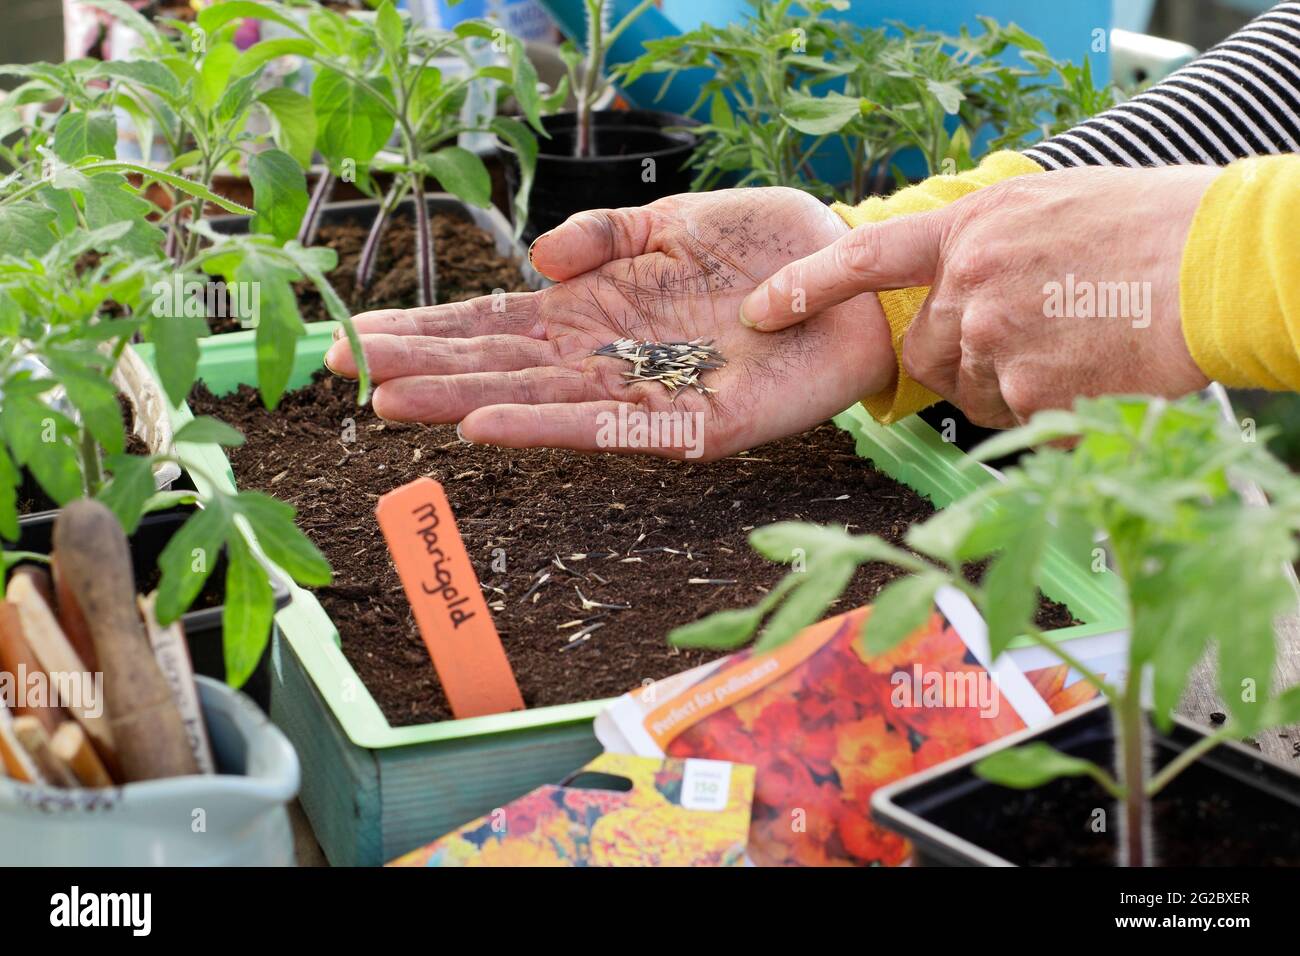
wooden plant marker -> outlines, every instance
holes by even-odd
[[[452,510],[441,484],[425,476],[381,496],[375,512],[414,614],[419,629],[456,719],[525,709],[523,700],[456,524]]]

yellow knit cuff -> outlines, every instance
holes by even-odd
[[[1300,217],[1300,157],[1290,155],[1247,159],[1231,164],[1214,180],[1201,199],[1183,251],[1180,274],[1180,306],[1183,333],[1193,359],[1207,376],[1231,387],[1300,391],[1300,250],[1294,240],[1295,223]]]
[[[941,208],[978,189],[1011,177],[1043,171],[1038,165],[1019,153],[1004,151],[991,154],[975,169],[961,174],[935,176],[887,197],[870,197],[856,206],[836,203],[831,207],[851,228],[904,215]],[[882,423],[891,424],[938,401],[939,397],[909,377],[901,364],[902,346],[907,331],[929,292],[928,286],[909,289],[879,292],[878,297],[891,330],[891,337],[898,364],[898,380],[892,388],[864,399],[862,404],[872,416]]]

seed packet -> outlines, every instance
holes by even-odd
[[[388,864],[394,866],[734,866],[744,861],[754,784],[754,767],[705,759],[651,758],[605,753],[558,785],[546,785]]]
[[[983,622],[970,602],[956,591],[943,591],[927,624],[892,652],[870,659],[858,639],[871,608],[861,608],[810,626],[782,648],[759,656],[748,650],[644,687],[617,700],[596,722],[596,734],[607,749],[680,758],[697,757],[753,764],[757,774],[748,856],[757,865],[899,865],[907,859],[906,841],[870,820],[869,801],[875,789],[1025,727],[1043,723],[1055,713],[1038,688],[1060,694],[1060,704],[1083,702],[1093,688],[1047,665],[1030,678],[1008,653],[991,662]]]

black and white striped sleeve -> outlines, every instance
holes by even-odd
[[[1145,92],[1025,151],[1027,156],[1047,169],[1087,165],[1155,166],[1181,164],[1223,165],[1246,156],[1300,152],[1300,1],[1289,0],[1274,7],[1225,40]]]

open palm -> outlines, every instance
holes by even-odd
[[[377,415],[392,420],[461,424],[461,435],[469,441],[513,447],[555,446],[582,450],[641,451],[681,458],[684,447],[610,447],[601,430],[623,402],[636,411],[692,413],[703,427],[702,458],[713,459],[809,428],[864,396],[887,387],[896,366],[888,331],[875,296],[866,294],[780,333],[758,333],[739,322],[739,304],[759,282],[783,266],[828,245],[848,230],[839,218],[815,199],[791,188],[765,188],[678,195],[641,208],[584,212],[537,240],[531,253],[535,267],[558,284],[537,292],[496,295],[423,309],[374,311],[356,317],[370,371],[378,385],[372,398]],[[667,342],[708,338],[728,365],[704,373],[700,382],[716,391],[707,395],[688,387],[675,396],[657,382],[628,382],[626,361],[592,355],[593,350],[621,338]],[[339,374],[356,374],[348,344],[340,340],[325,360]]]

